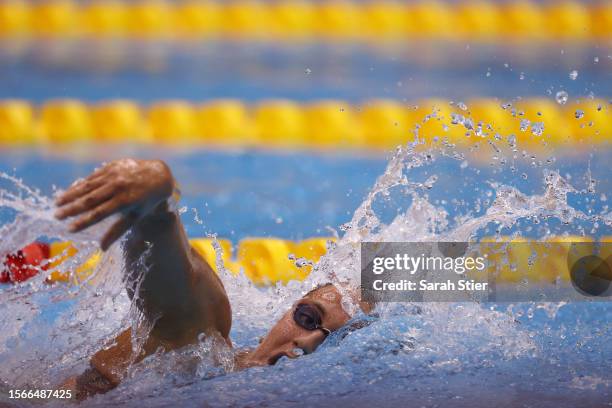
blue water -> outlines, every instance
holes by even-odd
[[[611,339],[612,303],[580,303],[563,305],[527,303],[519,304],[384,304],[370,326],[343,336],[347,331],[332,335],[317,352],[294,360],[281,360],[277,365],[227,373],[210,365],[206,357],[194,366],[183,359],[201,356],[197,350],[145,360],[133,375],[112,392],[87,401],[87,406],[145,406],[280,407],[336,406],[515,407],[606,407],[612,402],[612,346]],[[235,152],[140,150],[136,153],[121,149],[97,150],[76,154],[20,151],[2,153],[0,170],[22,177],[25,183],[51,195],[54,185],[63,189],[73,178],[85,176],[102,161],[130,154],[143,158],[161,157],[168,162],[181,186],[184,223],[190,236],[202,236],[210,232],[237,242],[245,236],[275,236],[291,239],[331,235],[326,226],[336,227],[348,221],[388,162],[384,156],[359,157],[354,155],[241,151]],[[482,215],[496,194],[489,180],[512,185],[527,194],[542,194],[544,169],[558,169],[561,175],[571,175],[572,184],[579,190],[588,188],[590,177],[597,180],[595,192],[576,193],[568,197],[573,206],[586,212],[605,213],[607,202],[602,196],[612,191],[607,170],[608,150],[578,157],[559,154],[555,163],[534,169],[530,163],[515,163],[517,170],[472,161],[464,167],[455,159],[438,157],[435,165],[412,170],[410,180],[422,182],[436,174],[439,179],[428,194],[430,202],[444,207],[451,215]],[[254,347],[278,313],[295,299],[284,299],[279,309],[261,309],[262,303],[243,310],[245,299],[239,293],[232,296],[234,307],[242,311],[234,320],[231,336],[237,347]],[[64,296],[60,287],[34,295],[30,300],[43,310],[26,326],[23,341],[38,344],[34,328],[57,324],[80,307],[73,299],[55,300],[53,296]],[[571,226],[547,221],[545,231],[524,220],[507,231],[518,230],[526,236],[541,236],[545,233],[581,231],[597,237],[612,235],[611,227],[576,220]],[[390,192],[389,198],[375,204],[376,210],[385,222],[409,206],[405,195]],[[261,291],[258,302],[273,302],[275,294]],[[95,324],[105,306],[93,318],[86,313],[85,324]],[[5,224],[14,214],[4,212],[1,221]],[[205,223],[197,224],[193,207]],[[77,363],[77,373],[86,363],[86,359]],[[96,332],[95,338],[104,338],[104,330]],[[253,301],[254,293],[241,292]]]
[[[470,324],[462,313],[449,313],[447,322],[439,323],[441,316],[424,306],[422,311],[408,308],[380,320],[339,340],[340,335],[331,336],[315,353],[296,360],[282,360],[273,367],[256,368],[193,382],[168,374],[161,383],[167,383],[171,378],[179,385],[167,392],[160,391],[155,384],[144,384],[137,378],[122,385],[117,394],[92,400],[102,406],[109,403],[129,403],[131,390],[136,389],[148,406],[160,407],[172,404],[191,407],[205,406],[309,407],[313,406],[380,407],[606,407],[612,404],[611,366],[612,356],[609,339],[612,310],[609,304],[574,304],[562,307],[553,319],[541,310],[528,317],[528,311],[533,305],[515,305],[511,315],[516,319],[513,325],[491,330],[491,321],[477,319],[478,311],[471,318],[478,323]],[[420,330],[420,334],[409,335],[413,330]]]
[[[0,154],[0,171],[22,178],[27,185],[38,188],[47,195],[52,195],[55,187],[64,189],[75,179],[86,176],[103,161],[129,156],[144,158],[160,158],[167,161],[180,185],[182,195],[181,204],[189,210],[181,216],[190,237],[200,237],[210,233],[236,241],[248,236],[271,236],[297,240],[317,236],[330,236],[329,228],[336,229],[350,218],[386,165],[386,155],[371,156],[331,153],[277,153],[261,151],[213,152],[208,150],[184,151],[168,149],[143,149],[136,151],[109,149],[105,152],[81,151],[81,158],[67,159],[65,154],[52,155],[48,152],[9,151]],[[435,188],[429,192],[432,203],[451,203],[443,206],[453,216],[470,211],[475,215],[482,214],[494,197],[494,190],[487,182],[492,180],[512,186],[529,195],[543,192],[543,168],[556,169],[563,175],[573,175],[572,184],[578,189],[586,189],[588,172],[596,182],[596,192],[589,194],[570,194],[569,203],[577,209],[599,214],[608,203],[600,197],[612,191],[612,180],[608,177],[607,164],[610,154],[607,149],[585,157],[560,156],[555,163],[535,169],[528,163],[515,162],[516,172],[503,167],[475,163],[461,170],[455,159],[439,158],[435,169],[428,168],[416,169],[412,173],[415,181],[422,181],[434,174],[439,177]],[[406,209],[409,203],[403,195],[382,203],[375,208],[381,213],[383,221],[390,222],[400,209]],[[611,230],[602,227],[594,236],[600,237],[611,234]],[[5,223],[12,215],[0,211],[0,221]],[[196,212],[204,221],[203,226],[195,221]],[[536,230],[523,234],[538,238]],[[474,208],[476,202],[480,203],[480,212]]]
[[[564,89],[574,98],[592,94],[607,99],[612,93],[610,47],[603,44],[589,48],[567,44],[548,44],[544,46],[481,45],[457,42],[449,43],[408,42],[404,44],[380,48],[343,44],[330,45],[312,44],[283,46],[278,44],[190,43],[181,45],[156,43],[133,44],[117,43],[75,43],[49,42],[20,47],[15,44],[0,44],[0,98],[24,98],[38,103],[50,98],[69,97],[92,101],[114,98],[129,98],[145,103],[160,99],[178,98],[197,101],[219,98],[237,98],[248,101],[270,98],[287,98],[300,101],[331,98],[358,102],[372,98],[393,98],[401,100],[436,97],[463,100],[472,97],[513,98],[535,96],[553,98],[558,90]],[[579,70],[578,78],[572,81],[567,74],[572,70]]]

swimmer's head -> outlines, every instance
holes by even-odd
[[[252,352],[245,356],[244,364],[248,366],[261,365],[273,365],[282,357],[295,358],[302,354],[308,354],[314,352],[324,341],[329,334],[341,328],[352,318],[342,307],[342,294],[333,284],[326,284],[309,292],[295,303],[291,309],[285,313],[262,340],[258,347]]]

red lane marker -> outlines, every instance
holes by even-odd
[[[2,270],[0,273],[0,283],[15,283],[25,281],[33,277],[38,273],[40,269],[44,270],[48,267],[42,263],[49,258],[50,250],[49,245],[45,243],[34,242],[17,251],[6,256],[2,264]]]

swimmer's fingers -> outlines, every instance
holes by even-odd
[[[84,195],[87,194],[103,185],[105,181],[104,176],[98,176],[81,180],[73,184],[72,186],[56,199],[56,206],[62,206],[70,202],[75,200]]]
[[[61,195],[56,199],[56,205],[61,206],[77,198],[82,195],[87,193],[100,186],[106,179],[109,168],[109,164],[105,164],[100,167],[96,168],[90,175],[83,179],[80,179],[76,181]]]
[[[90,178],[95,177],[101,175],[106,172],[109,168],[111,164],[112,163],[109,163],[103,162],[101,166],[94,169],[94,171],[87,177]]]
[[[104,178],[102,177],[108,175],[110,168],[111,170],[112,163],[103,163],[103,165],[95,169],[94,170],[91,174],[84,179],[84,181],[90,181],[97,178]]]
[[[96,223],[101,221],[119,210],[121,206],[120,201],[116,200],[109,200],[102,203],[93,209],[87,212],[70,225],[70,232],[78,232],[87,228]]]
[[[96,208],[108,200],[114,195],[116,188],[113,184],[108,184],[90,192],[79,198],[59,208],[55,214],[56,218],[62,220],[68,217],[78,215]]]
[[[116,222],[115,222],[102,238],[100,244],[102,250],[105,251],[118,239],[126,232],[130,229],[133,224],[137,221],[138,217],[137,213],[128,213],[123,216]]]

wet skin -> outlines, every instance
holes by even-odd
[[[296,302],[293,308],[286,312],[263,339],[258,347],[248,356],[247,365],[259,365],[274,364],[282,357],[295,358],[300,355],[295,353],[295,349],[300,349],[305,354],[313,353],[326,337],[325,331],[319,329],[307,330],[299,326],[293,319],[293,312],[298,304],[310,304],[318,310],[322,321],[321,326],[333,332],[343,326],[351,318],[342,307],[341,302],[342,296],[334,285],[326,285],[308,294]]]
[[[100,247],[105,250],[126,233],[125,250],[127,282],[135,280],[130,278],[141,272],[137,265],[145,250],[149,250],[147,262],[150,266],[142,280],[137,293],[135,287],[128,283],[126,288],[130,297],[137,296],[142,300],[138,304],[142,312],[155,323],[139,355],[133,355],[129,331],[123,332],[104,349],[95,354],[91,360],[91,367],[110,383],[109,389],[117,385],[124,376],[128,366],[161,348],[167,351],[196,342],[200,333],[223,338],[230,347],[231,309],[223,284],[205,260],[191,248],[179,215],[167,204],[175,189],[175,181],[168,166],[160,160],[123,159],[111,162],[96,170],[88,177],[75,183],[56,199],[56,217],[61,220],[70,218],[70,231],[78,232],[114,215],[119,215],[100,240]],[[272,328],[255,350],[240,355],[238,362],[240,367],[273,364],[283,356],[294,358],[298,356],[294,351],[297,347],[305,353],[312,353],[325,339],[324,330],[308,330],[296,324],[293,318],[294,307],[303,303],[313,305],[321,316],[322,326],[332,331],[342,327],[350,318],[341,305],[341,293],[332,285],[327,285],[311,292],[294,304]],[[76,377],[66,383],[69,387],[78,388],[79,381]],[[102,392],[97,390],[81,394],[85,397],[91,393]]]

